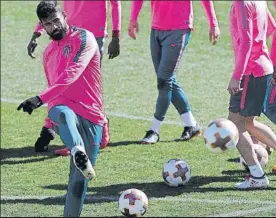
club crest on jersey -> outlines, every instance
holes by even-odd
[[[66,58],[70,53],[70,47],[71,46],[67,45],[63,48],[63,54]]]

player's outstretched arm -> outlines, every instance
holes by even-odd
[[[212,42],[213,45],[215,45],[220,38],[220,30],[216,15],[213,3],[213,1],[209,0],[202,0],[201,3],[202,6],[207,17],[209,25],[209,41]]]
[[[130,20],[128,29],[128,33],[131,38],[136,39],[136,35],[139,31],[138,17],[140,12],[142,8],[143,2],[143,0],[140,1],[132,0],[130,16]]]

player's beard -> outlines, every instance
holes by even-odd
[[[62,29],[58,30],[53,31],[51,34],[49,34],[52,39],[56,41],[63,39],[66,33],[66,30]]]

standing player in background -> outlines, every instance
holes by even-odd
[[[267,46],[266,40],[268,32],[269,20],[269,13],[266,1],[233,1],[230,16],[230,28],[235,60],[235,67],[228,89],[230,95],[229,114],[229,119],[235,123],[239,131],[239,135],[240,139],[237,146],[240,153],[249,167],[250,174],[244,182],[236,184],[236,188],[240,189],[257,188],[264,188],[268,186],[269,181],[258,161],[254,149],[254,145],[249,133],[268,146],[276,149],[276,135],[269,127],[255,120],[255,117],[260,115],[262,111],[267,90],[272,77],[273,69]]]
[[[193,115],[187,98],[183,90],[176,79],[176,73],[180,60],[189,41],[190,33],[193,28],[193,14],[192,1],[151,1],[151,14],[152,18],[151,27],[150,46],[152,59],[157,77],[157,87],[159,92],[152,124],[142,140],[142,143],[152,144],[159,141],[159,135],[161,124],[164,118],[171,102],[174,105],[184,123],[184,130],[179,140],[188,140],[195,136],[200,134],[200,129]],[[201,1],[201,2],[209,22],[209,38],[215,45],[220,36],[220,32],[212,1]],[[137,1],[133,0],[132,2],[129,29],[129,36],[134,39],[136,39],[136,34],[139,30],[138,17],[142,7],[143,1]]]
[[[266,101],[264,110],[264,114],[274,123],[276,124],[276,30],[274,30],[273,38],[272,39],[271,54],[271,58],[274,69],[273,78],[273,80],[270,85],[267,98]],[[276,10],[276,0],[274,0],[274,6]]]
[[[104,121],[102,87],[100,60],[100,54],[96,40],[93,34],[85,29],[81,29],[67,24],[65,15],[58,6],[48,1],[41,1],[37,7],[37,15],[43,27],[52,40],[44,51],[43,58],[43,64],[46,77],[48,81],[48,87],[37,96],[28,99],[20,104],[17,110],[22,110],[30,114],[35,109],[48,102],[49,111],[48,115],[53,125],[57,125],[59,134],[65,146],[71,150],[70,169],[69,181],[67,191],[64,210],[64,217],[79,217],[82,210],[85,197],[87,191],[88,181],[95,177],[95,172],[93,168],[96,162],[99,147],[102,136]]]
[[[87,1],[63,1],[63,10],[65,11],[68,22],[71,25],[86,29],[93,33],[95,35],[100,51],[102,60],[104,52],[104,43],[107,36],[107,7],[108,1]],[[108,47],[109,60],[118,56],[120,52],[120,44],[119,44],[121,25],[121,2],[118,0],[110,0],[112,17],[112,39]],[[48,146],[51,140],[53,140],[55,135],[52,127],[51,123],[47,117],[45,120],[45,124],[41,131],[40,136],[37,140],[35,144],[35,151],[39,152],[43,152],[48,150]],[[38,38],[40,37],[43,32],[43,28],[39,23],[36,27],[30,42],[27,48],[30,57],[34,58],[33,53],[37,45]],[[106,147],[109,141],[109,122],[107,118],[104,126],[103,137],[101,143],[101,148]],[[69,150],[66,148],[55,151],[57,152],[55,153],[60,155],[65,156],[69,155]],[[57,5],[57,1],[52,1]]]

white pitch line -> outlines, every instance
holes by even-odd
[[[209,217],[239,217],[243,215],[256,214],[256,213],[265,212],[269,211],[274,210],[276,211],[276,205],[272,205],[267,207],[263,207],[247,210],[241,210],[228,213],[212,215],[208,216]]]
[[[112,112],[106,112],[107,115],[110,116],[122,118],[125,118],[135,120],[152,121],[152,118],[149,118],[140,116],[136,116],[122,113]],[[8,98],[2,98],[1,96],[1,102],[11,103],[15,104],[19,104],[23,102],[23,100],[12,99]],[[169,120],[165,121],[163,121],[163,123],[168,124],[180,126],[182,126],[184,125],[180,122]],[[44,104],[43,106],[45,106]]]
[[[270,205],[276,208],[276,202],[268,201],[260,201],[254,200],[256,201],[241,200],[226,198],[228,199],[218,200],[201,199],[193,198],[188,198],[168,197],[161,198],[151,197],[153,198],[149,198],[149,200],[156,201],[166,201],[171,202],[169,201],[180,202],[196,202],[200,203],[221,204],[253,204],[266,205]],[[58,199],[65,199],[65,195],[61,195],[63,196],[1,196],[1,201],[18,200],[37,200]],[[88,201],[93,202],[102,200],[111,201],[117,201],[119,198],[119,196],[103,196],[87,195],[85,199]]]

